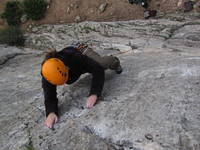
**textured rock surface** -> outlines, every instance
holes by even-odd
[[[1,63],[0,76],[0,103],[0,150],[19,150],[26,149],[26,146],[33,147],[37,150],[200,150],[200,103],[199,99],[200,95],[200,22],[196,20],[176,21],[162,19],[145,21],[139,20],[135,21],[108,23],[85,22],[80,24],[58,25],[46,25],[32,28],[32,34],[27,34],[28,38],[26,42],[27,46],[34,47],[35,50],[0,46],[0,59]],[[106,71],[106,80],[103,92],[103,99],[91,110],[84,109],[85,102],[89,89],[91,77],[87,75],[82,76],[80,80],[71,86],[63,86],[58,88],[59,105],[61,117],[54,130],[47,129],[43,124],[45,118],[42,92],[40,80],[40,64],[44,53],[38,49],[55,48],[59,50],[72,43],[78,41],[87,41],[90,46],[103,55],[109,54],[113,54],[119,57],[122,63],[124,70],[122,74],[118,75],[111,71]]]

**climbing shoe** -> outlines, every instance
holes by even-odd
[[[120,64],[116,69],[115,71],[117,74],[121,74],[122,72],[122,68]]]

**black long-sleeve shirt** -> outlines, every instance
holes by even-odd
[[[88,57],[84,55],[83,54],[72,47],[68,47],[57,53],[56,58],[57,58],[63,61],[65,65],[69,68],[69,78],[66,84],[71,84],[77,80],[81,75],[82,74],[87,73],[91,73],[92,75],[92,81],[89,96],[93,94],[95,94],[99,97],[101,94],[103,88],[104,82],[104,70],[102,66],[95,61]],[[58,115],[58,101],[57,97],[56,86],[50,83],[43,77],[42,78],[42,86],[44,93],[46,115],[47,117],[49,113],[53,112]]]

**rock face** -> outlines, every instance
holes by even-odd
[[[0,46],[0,58],[1,62],[0,77],[0,103],[0,150],[27,150],[31,148],[35,150],[200,150],[200,144],[200,66],[200,22],[197,20],[175,21],[164,19],[142,21],[142,20],[123,22],[102,22],[98,23],[94,22],[84,22],[79,24],[59,25],[46,25],[40,26],[31,34],[27,34],[26,46],[33,47],[34,50],[26,48],[23,49],[10,47]],[[102,97],[98,104],[91,110],[84,109],[86,98],[89,91],[91,76],[87,75],[82,76],[80,80],[72,85],[59,87],[57,91],[59,100],[60,116],[59,122],[55,126],[53,130],[47,129],[43,124],[45,117],[44,110],[43,97],[40,80],[40,67],[43,57],[43,52],[41,49],[55,48],[59,50],[72,43],[78,41],[88,41],[89,45],[102,55],[112,54],[118,56],[121,61],[123,68],[122,74],[118,75],[111,71],[106,71],[106,79]]]

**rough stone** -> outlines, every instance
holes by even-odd
[[[177,6],[180,7],[183,5],[183,0],[179,0],[177,3]]]
[[[46,0],[46,1],[49,5],[51,2],[51,0]]]
[[[81,17],[80,16],[76,16],[74,21],[78,23],[79,22],[81,22]]]
[[[200,13],[200,1],[198,2],[194,5],[194,10],[198,13]]]
[[[67,7],[67,11],[66,9],[67,14],[70,14],[70,7]]]
[[[21,22],[23,23],[27,22],[28,18],[27,19],[27,15],[23,15],[21,18]]]
[[[108,4],[109,3],[104,3],[100,5],[99,8],[99,12],[102,13],[105,11]]]
[[[54,25],[43,25],[38,27],[37,33],[27,33],[27,37],[26,46],[34,49],[23,49],[1,45],[0,48],[0,59],[5,56],[19,53],[14,57],[10,57],[0,68],[0,136],[0,150],[21,150],[28,146],[40,150],[58,150],[62,149],[71,150],[161,150],[200,150],[200,103],[199,99],[200,81],[199,82],[200,74],[200,37],[199,39],[200,24],[199,20],[176,21],[165,19],[143,21],[145,20],[114,22],[83,22],[78,24]],[[59,50],[72,43],[78,41],[86,41],[91,47],[102,55],[114,55],[119,57],[123,70],[122,74],[118,75],[111,71],[106,71],[106,79],[102,95],[102,100],[98,102],[92,110],[85,109],[85,102],[90,88],[91,76],[87,74],[82,76],[79,81],[69,86],[58,87],[57,91],[59,102],[60,116],[59,121],[55,126],[53,130],[44,127],[45,114],[41,84],[40,68],[43,57],[43,50],[49,47],[53,47]]]
[[[33,27],[32,30],[32,32],[37,32],[38,30],[38,28],[37,27]]]
[[[50,7],[50,5],[47,5],[47,9],[51,8]]]

